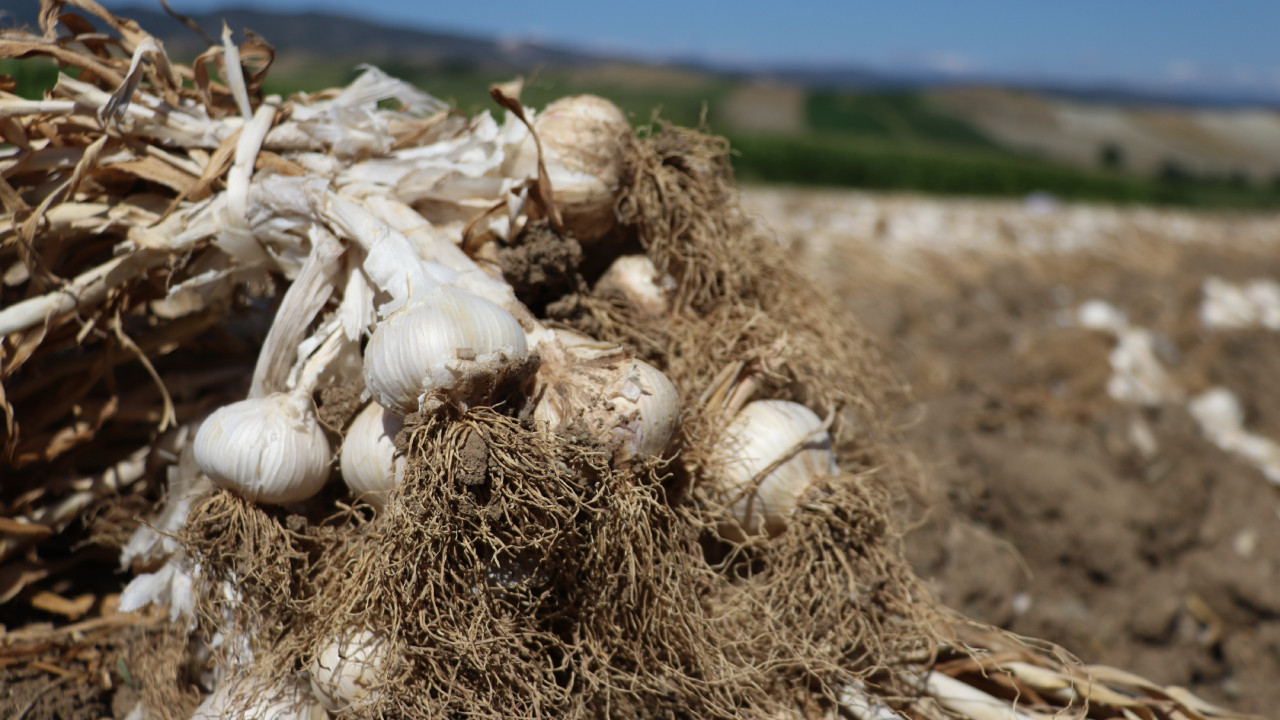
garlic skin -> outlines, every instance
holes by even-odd
[[[365,351],[364,377],[366,385],[377,403],[403,416],[420,410],[433,411],[437,405],[428,403],[428,395],[442,390],[463,403],[484,402],[501,379],[523,364],[528,355],[525,331],[509,312],[489,301],[448,285],[441,285],[393,313],[379,324],[372,334]]]
[[[728,510],[738,524],[724,523],[720,533],[732,541],[763,532],[772,537],[784,532],[789,517],[807,489],[815,482],[838,473],[830,436],[823,428],[823,421],[805,406],[785,400],[757,400],[743,407],[724,431],[712,477],[712,492],[720,501],[729,502]],[[784,461],[752,486],[756,476],[785,456]]]
[[[191,720],[329,720],[329,714],[321,704],[298,686],[292,684],[283,688],[269,688],[264,681],[251,677],[245,677],[224,683],[200,704],[192,715]]]
[[[661,273],[646,255],[624,255],[616,259],[599,279],[594,289],[595,295],[606,296],[613,295],[621,298],[642,317],[651,319],[664,316],[669,312],[676,283],[673,277],[665,273]]]
[[[406,459],[403,455],[397,456],[394,440],[395,436],[403,426],[403,418],[375,403],[371,403],[359,413],[349,426],[340,452],[340,468],[342,476],[351,491],[379,511],[385,508],[390,491],[403,476]]]
[[[596,240],[608,233],[616,223],[614,206],[620,189],[624,166],[622,138],[631,134],[629,122],[621,110],[608,100],[594,95],[577,95],[559,99],[549,104],[534,120],[534,128],[542,145],[544,162],[552,188],[552,198],[562,214],[565,224],[579,241],[588,242]],[[514,163],[516,176],[532,177],[536,172],[537,148],[530,137],[518,149]]]
[[[371,703],[377,699],[377,694],[371,690],[392,668],[393,663],[386,638],[365,629],[331,641],[325,645],[308,666],[312,693],[329,711],[336,713]]]
[[[282,504],[304,500],[316,494],[328,480],[331,455],[328,441],[316,418],[315,407],[310,395],[300,392],[286,393],[282,392],[232,403],[215,411],[201,425],[196,435],[193,448],[197,465],[216,485],[234,491],[253,503]]]
[[[554,432],[567,430],[572,422],[580,421],[601,441],[613,447],[615,464],[651,458],[666,449],[677,426],[680,414],[679,394],[673,383],[658,369],[633,357],[630,352],[619,346],[598,342],[572,332],[555,330],[555,340],[542,350],[542,363],[535,376],[532,397],[537,398],[531,415],[538,424]]]

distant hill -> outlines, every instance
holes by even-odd
[[[935,89],[927,93],[939,108],[962,119],[999,144],[1013,150],[1084,168],[1105,166],[1142,175],[1175,177],[1187,173],[1268,183],[1280,176],[1280,112],[1264,108],[1173,107],[1166,105],[1135,105],[1131,103],[1104,103],[1092,98],[1082,100],[1004,88],[976,86]]]
[[[393,27],[324,12],[278,13],[241,8],[189,15],[212,38],[219,39],[223,21],[236,33],[247,28],[261,35],[281,54],[292,53],[331,57],[349,57],[371,62],[392,58],[406,63],[522,70],[543,65],[571,67],[601,60],[598,56],[531,43],[504,43],[459,34]],[[205,43],[195,32],[161,10],[158,5],[130,6],[107,4],[114,13],[137,20],[141,26],[164,42],[167,50],[175,57],[189,59],[205,49]],[[34,0],[22,0],[22,8],[0,11],[0,27],[38,26],[38,3]]]

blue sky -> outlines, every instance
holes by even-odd
[[[1008,78],[1052,78],[1076,81],[1124,81],[1155,85],[1208,85],[1280,92],[1280,3],[1276,0],[1107,0],[979,0],[834,1],[794,0],[703,2],[696,0],[646,0],[642,2],[596,2],[480,0],[469,2],[429,0],[380,0],[357,5],[343,0],[170,0],[174,8],[201,11],[241,4],[281,10],[323,9],[350,14],[352,6],[382,21],[512,40],[533,40],[594,50],[618,51],[651,58],[690,56],[737,63],[799,62],[972,73]]]

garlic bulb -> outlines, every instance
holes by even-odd
[[[434,408],[421,406],[429,394],[443,390],[462,402],[483,402],[497,383],[527,359],[528,352],[524,330],[510,313],[491,302],[449,285],[440,285],[390,315],[376,327],[365,350],[364,379],[376,403],[402,415]]]
[[[329,720],[329,715],[321,704],[295,684],[274,688],[268,687],[264,680],[248,677],[226,682],[202,702],[193,713],[191,720]]]
[[[375,403],[371,403],[352,420],[347,432],[340,453],[340,468],[342,476],[351,491],[379,510],[384,509],[390,491],[403,475],[405,464],[405,457],[396,453],[394,438],[403,425],[402,417],[389,411]]]
[[[653,457],[667,448],[678,422],[680,409],[678,390],[659,369],[633,357],[622,347],[598,342],[574,333],[556,330],[554,343],[548,343],[542,353],[542,362],[535,377],[533,418],[551,431],[565,431],[573,421],[580,421],[599,439],[614,448],[614,461],[618,463]]]
[[[311,497],[323,487],[329,475],[330,449],[327,439],[316,418],[314,405],[309,393],[292,392],[247,399],[224,406],[213,413],[201,424],[194,443],[195,461],[215,484],[233,491],[253,502],[279,504],[301,501]]]
[[[785,531],[787,520],[806,490],[815,482],[838,472],[829,434],[823,428],[823,421],[805,406],[785,400],[760,400],[746,404],[725,429],[712,479],[712,494],[729,505],[728,509],[738,524],[726,523],[720,530],[729,539],[742,539],[742,533],[756,534],[762,531],[773,537]],[[775,464],[779,464],[762,477],[756,477]]]
[[[646,458],[656,456],[666,449],[676,428],[680,413],[679,393],[668,377],[654,366],[633,358],[626,375],[611,386],[605,398],[612,407],[606,416],[588,414],[588,422],[596,422],[611,433],[618,445],[614,460],[625,461],[634,458]]]
[[[622,137],[630,135],[630,127],[626,117],[618,107],[609,101],[594,95],[578,95],[560,99],[548,105],[534,120],[534,128],[542,145],[544,162],[552,188],[552,196],[563,217],[565,224],[579,241],[587,242],[598,239],[609,232],[616,222],[614,206],[620,187],[624,166]],[[536,172],[537,150],[531,138],[519,147],[514,160],[515,174],[530,177]]]
[[[596,283],[595,290],[596,295],[615,295],[620,297],[643,317],[650,318],[661,317],[667,313],[671,304],[671,296],[676,287],[675,280],[668,274],[660,273],[647,255],[624,255],[616,259]]]
[[[357,631],[330,642],[319,652],[309,665],[311,687],[314,694],[330,712],[340,712],[373,702],[377,696],[371,689],[391,670],[387,639],[369,631]]]

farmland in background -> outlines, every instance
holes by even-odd
[[[1129,161],[1124,145],[1097,140],[1094,160],[1087,157],[1091,140],[1063,135],[1052,125],[1011,128],[1008,116],[985,118],[971,106],[961,107],[954,92],[807,90],[698,71],[606,64],[584,69],[543,69],[526,74],[525,102],[537,107],[569,93],[596,93],[610,98],[626,110],[637,125],[657,118],[684,126],[702,126],[729,139],[735,151],[734,162],[740,181],[882,189],[905,189],[947,194],[1015,196],[1041,191],[1067,198],[1205,207],[1280,208],[1280,185],[1258,157],[1234,170],[1207,148],[1198,155],[1184,147],[1162,162],[1151,160],[1151,141],[1136,155],[1145,165]],[[468,67],[424,67],[387,60],[378,65],[472,114],[492,105],[485,91],[489,83],[512,78],[512,72]],[[269,77],[265,90],[285,94],[339,86],[355,76],[352,61],[280,56]],[[16,75],[20,92],[37,97],[56,77],[48,64],[0,60],[0,74]],[[1031,146],[1041,136],[1058,151],[1041,153]],[[1254,124],[1266,139],[1266,114],[1254,113]],[[1234,128],[1228,113],[1218,113],[1227,131]],[[1050,108],[1052,100],[1035,96],[1031,101]],[[1133,111],[1109,109],[1110,114],[1137,114]],[[1280,148],[1280,120],[1274,133]],[[1167,125],[1176,111],[1163,113]]]

